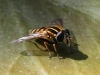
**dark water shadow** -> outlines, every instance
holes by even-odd
[[[81,52],[78,48],[78,45],[76,45],[74,44],[72,45],[73,54],[72,54],[70,49],[69,46],[62,43],[58,43],[56,47],[57,47],[57,50],[58,50],[59,54],[62,57],[65,59],[65,58],[70,58],[75,60],[86,60],[88,57],[87,55]],[[35,50],[34,48],[30,50],[26,50],[26,51],[21,52],[20,54],[25,55],[25,56],[49,56],[48,51],[46,49],[44,50],[38,46],[41,45],[45,47],[43,43],[43,41],[40,40],[36,40],[37,43],[34,42],[31,42],[31,41],[29,43],[35,45],[38,48],[38,50]],[[53,57],[56,57],[56,54],[52,45],[48,45],[49,49],[51,50],[51,53]],[[77,43],[76,39],[72,31],[70,31],[74,42]],[[80,44],[79,46],[81,46]],[[37,44],[37,43],[39,43]],[[39,44],[39,45],[38,44]],[[29,47],[28,48],[29,48]]]

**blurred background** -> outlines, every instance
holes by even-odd
[[[100,64],[100,39],[99,41],[100,33],[99,35],[100,29],[100,1],[98,0],[52,0],[54,1],[48,0],[0,0],[0,75],[99,75],[100,73],[99,71],[100,67],[99,62]],[[64,57],[64,59],[58,60],[54,52],[53,46],[49,46],[50,49],[52,49],[52,54],[53,56],[51,60],[49,60],[48,55],[48,53],[42,43],[36,41],[30,42],[25,42],[13,44],[10,42],[21,37],[26,36],[29,34],[29,30],[49,25],[52,21],[57,18],[62,18],[64,23],[63,22],[63,27],[69,29],[70,32],[74,42],[80,45],[81,46],[73,45],[72,48],[75,54],[71,54],[69,47],[69,46],[61,44],[57,44],[57,48],[61,57]]]

